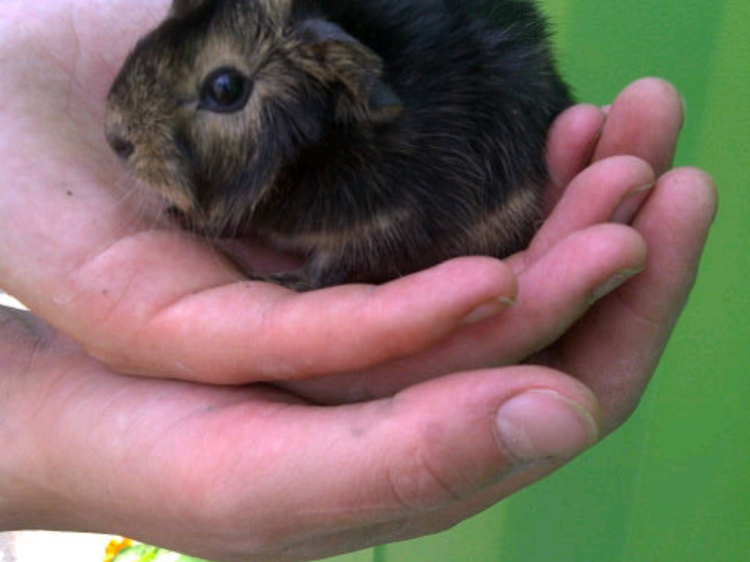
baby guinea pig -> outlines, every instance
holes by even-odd
[[[299,271],[276,274],[271,280],[301,291],[348,282],[382,282],[461,255],[505,256],[526,246],[540,219],[540,202],[546,175],[544,152],[547,130],[554,117],[571,103],[567,88],[554,69],[544,22],[532,2],[524,0],[174,0],[167,20],[140,41],[125,62],[108,95],[106,139],[136,177],[163,196],[185,226],[211,237],[257,235],[281,249],[303,255],[306,261]]]

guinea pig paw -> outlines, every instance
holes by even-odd
[[[312,290],[316,288],[302,269],[298,269],[298,270],[279,272],[268,276],[267,281],[280,285],[296,292],[304,292]]]

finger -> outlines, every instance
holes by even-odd
[[[92,354],[127,372],[167,376],[218,383],[292,379],[357,370],[421,350],[457,329],[477,308],[515,297],[516,285],[512,271],[500,261],[487,258],[461,258],[378,287],[351,285],[299,294],[266,283],[236,282],[214,286],[210,269],[204,278],[198,276],[160,288],[160,281],[176,270],[198,271],[172,262],[183,258],[177,254],[156,253],[151,261],[145,256],[155,247],[149,240],[143,248],[133,248],[130,270],[123,265],[124,249],[112,250],[118,264],[110,263],[106,257],[79,273],[80,287],[87,287],[83,296],[88,307],[94,306],[99,315],[89,314],[82,326],[69,326]],[[122,284],[107,283],[107,295],[102,294],[99,271],[120,271]],[[135,277],[144,266],[146,271]]]
[[[604,113],[598,108],[592,105],[580,104],[565,110],[553,123],[548,134],[546,158],[551,180],[546,193],[546,207],[549,212],[561,197],[568,183],[590,163],[592,157],[603,128],[605,119]]]
[[[642,197],[653,185],[655,177],[651,167],[643,160],[630,156],[619,156],[603,160],[593,164],[570,181],[565,193],[533,239],[527,251],[513,257],[509,261],[518,272],[525,263],[532,262],[555,246],[558,241],[577,231],[599,223],[608,222],[631,207],[631,198],[637,203],[642,202]]]
[[[594,154],[594,161],[617,155],[631,155],[636,156],[650,163],[658,177],[671,167],[677,142],[677,138],[683,122],[683,104],[681,96],[671,84],[660,79],[649,78],[636,81],[625,89],[616,99],[610,109]]]
[[[329,556],[345,548],[363,548],[371,544],[438,530],[439,523],[428,514],[458,503],[515,472],[544,459],[565,462],[597,439],[598,407],[594,396],[576,380],[543,368],[523,367],[458,375],[410,389],[391,400],[337,408],[319,408],[295,404],[261,388],[229,389],[112,376],[83,356],[75,374],[50,377],[25,420],[27,440],[11,449],[14,464],[24,466],[25,486],[45,492],[34,500],[44,504],[44,510],[28,509],[25,524],[56,528],[72,525],[78,530],[118,533],[199,556],[224,559],[293,560]],[[92,443],[96,443],[96,462],[81,462]]]
[[[716,208],[716,196],[713,182],[704,172],[692,169],[678,169],[662,177],[647,202],[634,221],[634,227],[642,234],[650,250],[645,271],[601,302],[554,347],[546,362],[576,375],[597,393],[604,407],[606,428],[610,430],[622,423],[634,409],[653,371],[695,280],[699,260]]]
[[[331,555],[354,542],[358,548],[405,537],[403,533],[421,533],[438,530],[403,523],[457,503],[514,472],[543,459],[567,460],[594,442],[597,434],[597,405],[591,394],[573,379],[542,369],[519,367],[500,372],[489,371],[451,377],[411,389],[390,400],[363,405],[330,409],[294,407],[277,410],[265,419],[238,408],[230,424],[225,416],[212,414],[200,430],[218,436],[219,446],[210,451],[195,452],[192,467],[178,467],[175,484],[200,492],[201,513],[190,524],[202,529],[212,529],[213,537],[207,545],[202,532],[180,534],[193,543],[187,551],[207,556],[205,549],[218,544],[286,545],[282,556],[273,557],[274,561]],[[206,465],[210,454],[210,466],[224,466],[220,480],[213,474],[196,475],[194,467]],[[332,542],[330,536],[337,532],[349,540]],[[141,531],[136,538],[153,539]]]
[[[117,533],[209,558],[285,560],[315,558],[404,536],[405,531],[421,534],[440,525],[430,513],[451,506],[540,460],[562,463],[594,442],[598,434],[598,405],[593,395],[576,380],[545,368],[517,367],[456,375],[413,388],[392,399],[338,408],[308,407],[274,390],[257,386],[231,389],[117,376],[64,339],[41,350],[22,373],[15,373],[9,407],[0,409],[3,415],[13,414],[4,428],[24,427],[26,439],[10,441],[0,467],[13,466],[12,475],[23,474],[23,484],[2,497],[14,501],[19,494],[27,500],[15,524]],[[82,461],[95,443],[96,462]]]
[[[637,232],[625,226],[608,224],[595,226],[571,235],[559,242],[555,248],[534,262],[519,275],[519,291],[516,304],[483,321],[466,326],[460,331],[421,353],[358,373],[306,382],[297,382],[283,386],[298,394],[321,403],[338,403],[391,395],[408,386],[424,380],[463,370],[484,368],[493,365],[508,365],[522,361],[541,348],[553,342],[587,311],[594,301],[644,267],[646,250],[643,240]]]

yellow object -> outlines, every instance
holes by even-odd
[[[112,562],[117,555],[123,550],[132,546],[133,546],[133,541],[127,538],[121,537],[120,538],[112,539],[108,544],[105,551],[105,556],[103,562]]]

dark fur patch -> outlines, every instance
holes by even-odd
[[[175,0],[171,17],[138,44],[109,94],[109,124],[136,146],[131,165],[140,179],[152,183],[203,229],[224,234],[262,234],[310,257],[303,273],[314,287],[350,281],[382,281],[464,254],[506,255],[525,247],[539,219],[541,192],[547,177],[543,154],[547,130],[554,117],[572,102],[554,67],[544,22],[531,1],[517,0]],[[195,109],[196,89],[209,70],[235,65],[255,82],[248,105],[238,114],[218,115]]]

